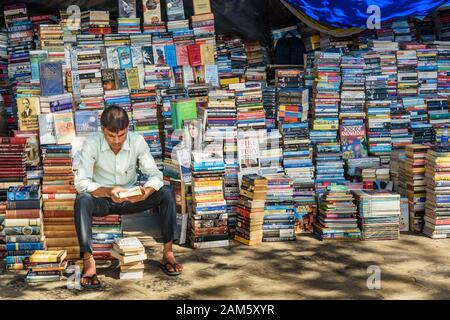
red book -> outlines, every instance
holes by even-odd
[[[27,141],[27,138],[15,137],[0,137],[0,144],[21,144],[25,145]]]
[[[194,67],[199,66],[201,66],[201,52],[200,45],[196,44],[192,45],[190,45],[188,46],[188,50],[189,64]]]
[[[189,65],[189,59],[188,46],[184,45],[178,45],[180,46],[176,46],[176,51],[177,65],[180,66]]]

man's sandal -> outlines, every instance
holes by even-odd
[[[90,276],[84,275],[81,277],[80,282],[81,286],[86,289],[97,289],[101,287],[101,284],[99,280],[98,279],[97,274],[94,274]],[[89,281],[90,282],[86,283],[81,282],[81,279],[89,279]],[[84,261],[90,260],[90,259],[94,257],[92,256],[90,257],[85,259],[84,257],[83,260]]]
[[[175,263],[168,262],[170,261],[166,261],[162,263],[160,261],[159,265],[160,267],[164,272],[165,273],[170,276],[177,276],[181,274],[181,272],[177,271],[177,268],[175,268],[179,265],[175,262]],[[171,266],[173,270],[169,270],[168,266]]]

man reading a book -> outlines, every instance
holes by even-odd
[[[137,133],[128,131],[129,121],[127,113],[121,108],[117,106],[111,106],[104,110],[101,117],[101,132],[95,133],[85,140],[81,153],[80,166],[76,173],[75,180],[75,187],[79,193],[76,199],[75,208],[75,224],[80,245],[80,249],[84,262],[84,267],[81,285],[91,287],[99,287],[99,282],[96,276],[96,268],[92,246],[92,217],[105,216],[115,214],[122,215],[142,212],[151,208],[158,208],[162,216],[162,233],[164,245],[163,256],[160,265],[164,272],[170,275],[179,275],[184,267],[176,262],[172,248],[176,226],[176,204],[173,192],[169,187],[163,185],[163,177],[156,164],[143,137]],[[144,186],[139,186],[138,195],[127,196],[126,192],[136,184],[137,178],[136,167],[149,178]]]

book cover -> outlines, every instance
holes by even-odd
[[[54,113],[54,121],[57,144],[70,144],[72,139],[76,136],[72,112],[64,112],[60,113]]]
[[[210,84],[214,87],[219,87],[219,81],[218,66],[216,65],[206,65],[204,66],[205,72],[205,82],[206,84]]]
[[[47,96],[63,94],[64,92],[64,85],[62,65],[62,61],[41,61],[40,64],[40,72],[41,92],[41,96]]]
[[[136,18],[136,0],[118,0],[119,2],[119,17],[122,18]]]
[[[166,9],[168,21],[183,20],[185,19],[184,5],[183,0],[166,0]]]
[[[195,99],[189,99],[185,100],[179,100],[174,102],[174,112],[173,121],[172,126],[173,124],[174,129],[182,129],[184,125],[183,124],[183,120],[192,120],[197,118],[197,104]]]
[[[115,70],[113,69],[103,69],[102,71],[101,69],[102,83],[103,88],[105,91],[112,90],[116,90],[116,77]]]
[[[117,49],[117,47],[106,47],[106,53],[107,57],[108,67],[114,69],[119,69],[120,67],[119,55]]]
[[[126,89],[128,88],[128,84],[126,75],[126,71],[123,69],[117,69],[116,71],[115,69],[116,77],[116,89],[118,90],[122,89]]]
[[[48,52],[44,50],[32,50],[28,53],[30,54],[31,70],[31,81],[34,82],[39,82],[40,80],[40,63],[48,59]]]
[[[176,46],[174,45],[166,45],[164,48],[165,50],[166,64],[172,68],[177,66],[176,50]]]
[[[260,154],[258,137],[256,132],[252,131],[242,131],[238,133],[237,142],[238,153],[240,170],[241,172],[259,169],[260,165]]]
[[[130,90],[139,90],[140,88],[139,74],[137,66],[132,68],[126,69],[126,73],[128,88]]]
[[[154,45],[153,47],[153,51],[154,61],[156,65],[165,65],[166,63],[165,50],[165,46],[163,45],[157,45],[159,46]]]
[[[23,97],[16,99],[17,103],[19,122],[18,120],[19,130],[24,131],[37,131],[39,127],[38,126],[38,116],[40,113],[40,102],[39,97]]]
[[[195,85],[195,81],[193,69],[190,65],[184,65],[183,68],[183,82],[185,87],[187,87],[191,85]]]
[[[211,13],[211,5],[210,0],[193,0],[194,15],[199,15],[204,14]]]
[[[200,45],[201,60],[201,64],[204,65],[211,65],[215,64],[214,45],[205,43]]]
[[[133,67],[136,67],[140,65],[143,65],[144,62],[142,48],[141,46],[131,46],[131,53],[132,63]]]
[[[184,45],[177,45],[176,48],[176,55],[177,65],[182,66],[188,66],[189,64],[188,46]]]
[[[144,65],[151,65],[155,64],[153,48],[152,46],[143,46],[142,49],[143,61]]]
[[[27,166],[38,166],[40,163],[40,150],[38,132],[22,132],[18,131],[20,132],[15,132],[15,136],[18,137],[26,138],[27,140],[25,147],[26,156],[27,156],[26,162]]]
[[[188,52],[189,64],[194,67],[197,66],[201,66],[202,61],[201,58],[201,52],[200,45],[196,44],[192,45],[189,45],[188,48]]]
[[[120,68],[125,69],[133,67],[131,54],[131,50],[129,46],[123,46],[125,47],[120,47],[117,49],[119,57],[120,67]]]
[[[341,143],[342,149],[343,158],[346,159],[363,158],[368,156],[368,148],[366,138],[366,132],[365,125],[363,124],[361,125],[341,125],[340,128]]]
[[[75,126],[77,135],[87,135],[98,131],[99,127],[98,112],[97,110],[84,110],[80,111],[76,111],[75,114]]]
[[[205,67],[203,66],[197,66],[192,68],[193,70],[195,83],[200,85],[205,84]]]
[[[160,0],[144,0],[142,1],[143,5],[143,17],[144,25],[148,25],[157,24],[161,22],[162,21],[161,16],[161,7]]]
[[[179,148],[176,152],[177,159],[179,167],[181,180],[186,183],[190,183],[192,180],[192,176],[190,166],[191,168],[191,155],[189,149],[185,148]]]

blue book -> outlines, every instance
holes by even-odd
[[[28,200],[39,200],[40,198],[40,187],[37,185],[34,185],[30,186],[21,186],[9,187],[8,191],[7,192],[7,198],[9,201]]]
[[[174,45],[168,45],[164,47],[166,60],[166,64],[170,66],[172,68],[177,66],[176,51],[176,46]]]
[[[25,243],[7,243],[6,246],[6,250],[9,251],[32,250],[45,250],[45,247],[43,242],[31,242],[27,243],[23,242]]]
[[[40,64],[40,72],[41,92],[41,96],[46,96],[59,95],[64,93],[64,85],[63,78],[62,61],[42,61]]]
[[[121,70],[122,69],[132,68],[133,67],[132,60],[131,51],[130,47],[126,46],[122,47],[120,47],[118,48],[118,52]]]
[[[94,110],[82,110],[84,111],[79,111],[75,112],[75,123],[76,131],[77,135],[81,135],[93,133],[98,131],[99,124],[98,121],[98,111]]]

